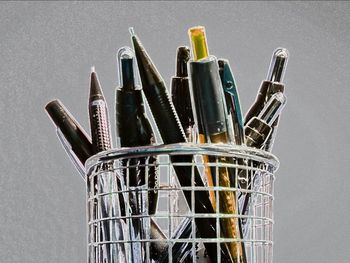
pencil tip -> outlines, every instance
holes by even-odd
[[[132,36],[136,35],[135,34],[133,27],[129,27],[129,31],[131,35]]]

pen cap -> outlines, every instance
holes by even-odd
[[[250,119],[258,115],[261,111],[266,103],[274,93],[281,92],[283,93],[285,88],[284,84],[277,82],[273,82],[265,80],[261,84],[256,98],[255,101],[246,114],[244,121],[245,126],[249,121]]]
[[[289,53],[287,49],[283,48],[277,48],[273,53],[270,64],[267,76],[267,80],[274,82],[278,82],[282,83],[283,81],[286,70],[287,65],[289,56]]]
[[[271,132],[272,128],[265,122],[257,117],[253,117],[248,123],[245,127],[244,131],[245,135],[246,145],[250,147],[259,148],[263,146]]]
[[[73,118],[69,112],[59,100],[53,100],[46,105],[45,108],[50,117],[57,127],[62,133],[76,155],[80,161],[84,164],[87,159],[93,155],[93,149],[91,141],[89,137],[74,118]]]
[[[130,47],[126,46],[119,49],[117,55],[118,64],[119,80],[119,84],[122,88],[123,89],[135,89],[138,85],[139,87],[139,80],[135,70],[137,66],[134,52]]]
[[[269,125],[272,126],[275,121],[278,117],[282,111],[287,101],[287,99],[285,95],[281,92],[276,92],[278,93],[273,94],[260,113],[257,117],[265,122]]]
[[[197,26],[189,29],[188,31],[193,52],[194,61],[197,61],[201,59],[206,58],[209,56],[208,47],[206,38],[205,29],[203,26]]]
[[[215,134],[227,132],[227,124],[226,120],[227,116],[226,104],[224,99],[224,95],[221,81],[219,73],[217,60],[213,55],[205,59],[197,61],[190,61],[189,64],[191,84],[191,97],[194,108],[194,113],[198,127],[199,133],[205,135],[208,142],[210,142],[209,136]]]

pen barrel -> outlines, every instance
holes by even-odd
[[[192,84],[191,91],[191,97],[193,110],[199,134],[204,134],[207,143],[211,141],[210,136],[212,134],[218,134],[227,133],[228,129],[227,124],[227,110],[217,62],[216,58],[210,55],[209,59],[206,59],[198,61],[190,61],[189,63],[191,84]]]
[[[254,117],[256,117],[261,111],[266,103],[274,93],[280,92],[284,93],[284,84],[276,82],[267,81],[263,81],[261,84],[256,98],[255,101],[247,112],[245,117],[244,124],[245,125]]]
[[[138,89],[134,90],[125,90],[117,89],[116,94],[116,127],[117,135],[119,139],[121,147],[130,147],[139,146],[150,145],[152,140],[153,134],[152,128],[145,114],[144,105],[142,95],[142,90]]]
[[[182,126],[187,138],[191,138],[190,129],[194,125],[194,121],[192,109],[191,98],[189,84],[189,77],[172,77],[171,87],[172,101]]]
[[[249,147],[253,147],[259,149],[264,145],[267,139],[271,133],[272,129],[267,123],[255,117],[249,121],[244,130],[245,134],[246,141],[246,145]]]
[[[56,126],[60,131],[68,143],[74,153],[82,164],[83,165],[85,164],[86,160],[94,154],[92,143],[90,138],[79,124],[65,107],[59,100],[53,100],[48,103],[45,108],[49,116]]]
[[[106,103],[103,99],[98,99],[90,102],[89,112],[92,140],[95,154],[106,150],[113,148],[112,147],[109,122],[108,111]]]
[[[228,117],[224,94],[217,61],[215,57],[212,56],[207,59],[194,62],[190,61],[190,73],[192,85],[192,100],[195,106],[195,111],[197,118],[197,123],[199,127],[199,133],[204,137],[202,143],[227,143],[231,142],[228,129],[227,120]],[[229,188],[236,179],[230,176],[227,168],[220,167],[219,169],[213,167],[207,172],[208,180],[216,181],[215,185],[220,187]],[[236,193],[231,191],[220,191],[219,194],[220,203],[219,208],[220,213],[229,214],[238,214],[238,209],[236,199]],[[224,238],[241,239],[240,223],[238,218],[222,218],[220,222]],[[246,263],[244,248],[244,244],[240,242],[228,242],[227,245],[234,262],[241,262]],[[226,158],[222,158],[219,162],[227,162]],[[207,159],[211,161],[212,158]]]
[[[158,129],[161,135],[164,144],[169,144],[182,142],[186,142],[186,137],[184,133],[179,120],[177,114],[166,90],[166,88],[163,82],[161,82],[147,87],[143,87],[144,93],[151,109],[152,114],[154,118]]]
[[[152,144],[153,135],[153,131],[149,121],[145,114],[143,98],[141,89],[128,90],[116,89],[116,128],[117,134],[121,147],[134,147],[150,145]],[[150,169],[147,179],[144,167],[149,163],[155,163],[156,159],[152,157],[148,158],[144,158],[134,159],[132,165],[138,167],[129,168],[129,178],[131,186],[144,185],[147,181],[149,187],[154,190],[149,192],[148,204],[149,206],[149,213],[154,215],[157,205],[158,193],[157,189],[159,186],[155,169]],[[127,165],[125,161],[123,165]]]
[[[93,151],[93,147],[91,141],[90,141],[86,138],[84,133],[79,129],[77,129],[74,133],[69,136],[65,136],[66,140],[71,144],[72,150],[78,158],[83,165],[85,164],[86,160],[92,156],[94,152]]]

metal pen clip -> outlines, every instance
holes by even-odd
[[[63,134],[60,130],[61,129],[57,129],[56,132],[57,135],[65,151],[78,172],[81,176],[84,181],[86,180],[85,172],[85,168],[83,165],[74,153],[71,148],[68,142],[65,138]]]
[[[243,117],[240,104],[239,95],[237,89],[236,82],[232,73],[229,63],[225,61],[223,69],[223,81],[224,79],[223,87],[224,91],[228,93],[233,97],[236,115],[238,120],[239,125],[243,128]]]

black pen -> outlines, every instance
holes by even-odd
[[[79,167],[83,167],[87,159],[93,155],[93,146],[90,138],[80,125],[69,112],[62,103],[58,100],[52,100],[44,107],[53,122],[56,126],[58,136],[63,145],[66,145],[65,149],[73,153],[71,156],[75,161]],[[61,140],[64,138],[64,142]],[[83,177],[85,180],[85,175]]]
[[[133,44],[140,74],[143,90],[149,105],[164,144],[178,143],[187,141],[184,133],[173,105],[170,99],[164,82],[158,71],[138,38],[131,27],[130,31]],[[216,220],[213,218],[195,218],[196,225],[200,236],[203,238],[217,238]],[[194,191],[195,201],[195,213],[215,213],[210,201],[208,192],[204,191]],[[192,187],[192,167],[188,165],[184,166],[173,166],[179,182],[182,187]],[[216,243],[204,243],[209,256],[213,262],[217,262],[218,254]],[[231,256],[225,243],[221,243],[220,248],[221,262],[232,262]],[[177,163],[192,163],[192,156],[176,155],[171,157],[171,161]],[[204,187],[203,179],[195,168],[194,181],[194,186]],[[191,199],[191,191],[183,191],[189,207],[193,209]]]
[[[185,46],[181,46],[177,48],[176,65],[176,75],[171,79],[171,83],[170,92],[172,96],[172,101],[186,135],[188,142],[195,142],[196,139],[194,137],[195,134],[193,130],[194,120],[191,103],[189,81],[187,67],[187,63],[190,58],[190,51],[189,47]]]
[[[136,82],[134,67],[136,67],[136,63],[134,53],[132,49],[128,47],[124,47],[118,50],[119,85],[121,86],[116,89],[116,128],[118,140],[121,147],[136,147],[140,146],[151,145],[154,140],[154,136],[152,128],[145,112],[141,86],[139,86]],[[155,214],[157,207],[158,190],[157,192],[158,184],[154,163],[156,162],[156,158],[151,158],[131,159],[130,162],[137,162],[129,165],[138,165],[137,169],[129,168],[129,182],[130,186],[144,185],[147,180],[149,189],[148,204],[148,214]],[[146,178],[146,170],[144,165],[149,165],[148,178]]]
[[[121,47],[118,52],[119,86],[116,90],[116,123],[117,139],[121,147],[135,147],[151,145],[154,137],[151,125],[145,113],[142,92],[142,88],[138,85],[135,72],[136,64],[134,53],[132,49],[128,47]],[[125,181],[128,188],[136,187],[141,188],[147,186],[147,192],[134,190],[129,192],[129,200],[132,216],[141,215],[145,213],[152,215],[156,213],[158,197],[158,184],[156,172],[156,158],[152,156],[148,158],[134,158],[121,160],[124,170]],[[136,231],[134,241],[146,238],[144,231],[147,229],[145,219],[141,218],[133,218],[132,223]],[[150,252],[153,259],[157,260],[167,247],[166,245],[159,242],[152,242]],[[144,243],[138,242],[131,243],[133,250],[140,250],[145,251]],[[144,261],[142,254],[138,261]],[[157,235],[158,240],[163,235]],[[151,231],[151,237],[154,232]],[[144,193],[148,194],[148,198]]]
[[[284,48],[277,48],[273,53],[270,65],[268,72],[267,79],[262,82],[260,87],[255,101],[246,114],[244,124],[246,125],[253,117],[258,115],[261,111],[266,103],[274,93],[281,92],[283,93],[285,87],[283,81],[286,69],[289,56],[288,50]],[[266,143],[264,147],[265,151],[271,151],[277,128],[278,122],[278,117],[272,125],[273,130],[272,134]]]
[[[286,96],[281,92],[277,92],[272,95],[262,110],[257,116],[252,118],[245,126],[244,132],[245,134],[246,145],[253,148],[262,149],[272,135],[273,125],[280,115],[287,101]],[[241,198],[243,199],[241,207],[241,214],[246,215],[248,214],[251,201],[251,192],[243,193]],[[252,190],[252,185],[251,185],[254,180],[255,175],[249,175],[247,179],[247,189]],[[247,176],[245,169],[239,171],[239,177]],[[243,227],[246,227],[247,222],[247,218],[243,218],[242,221]],[[254,162],[249,165],[256,166]]]

